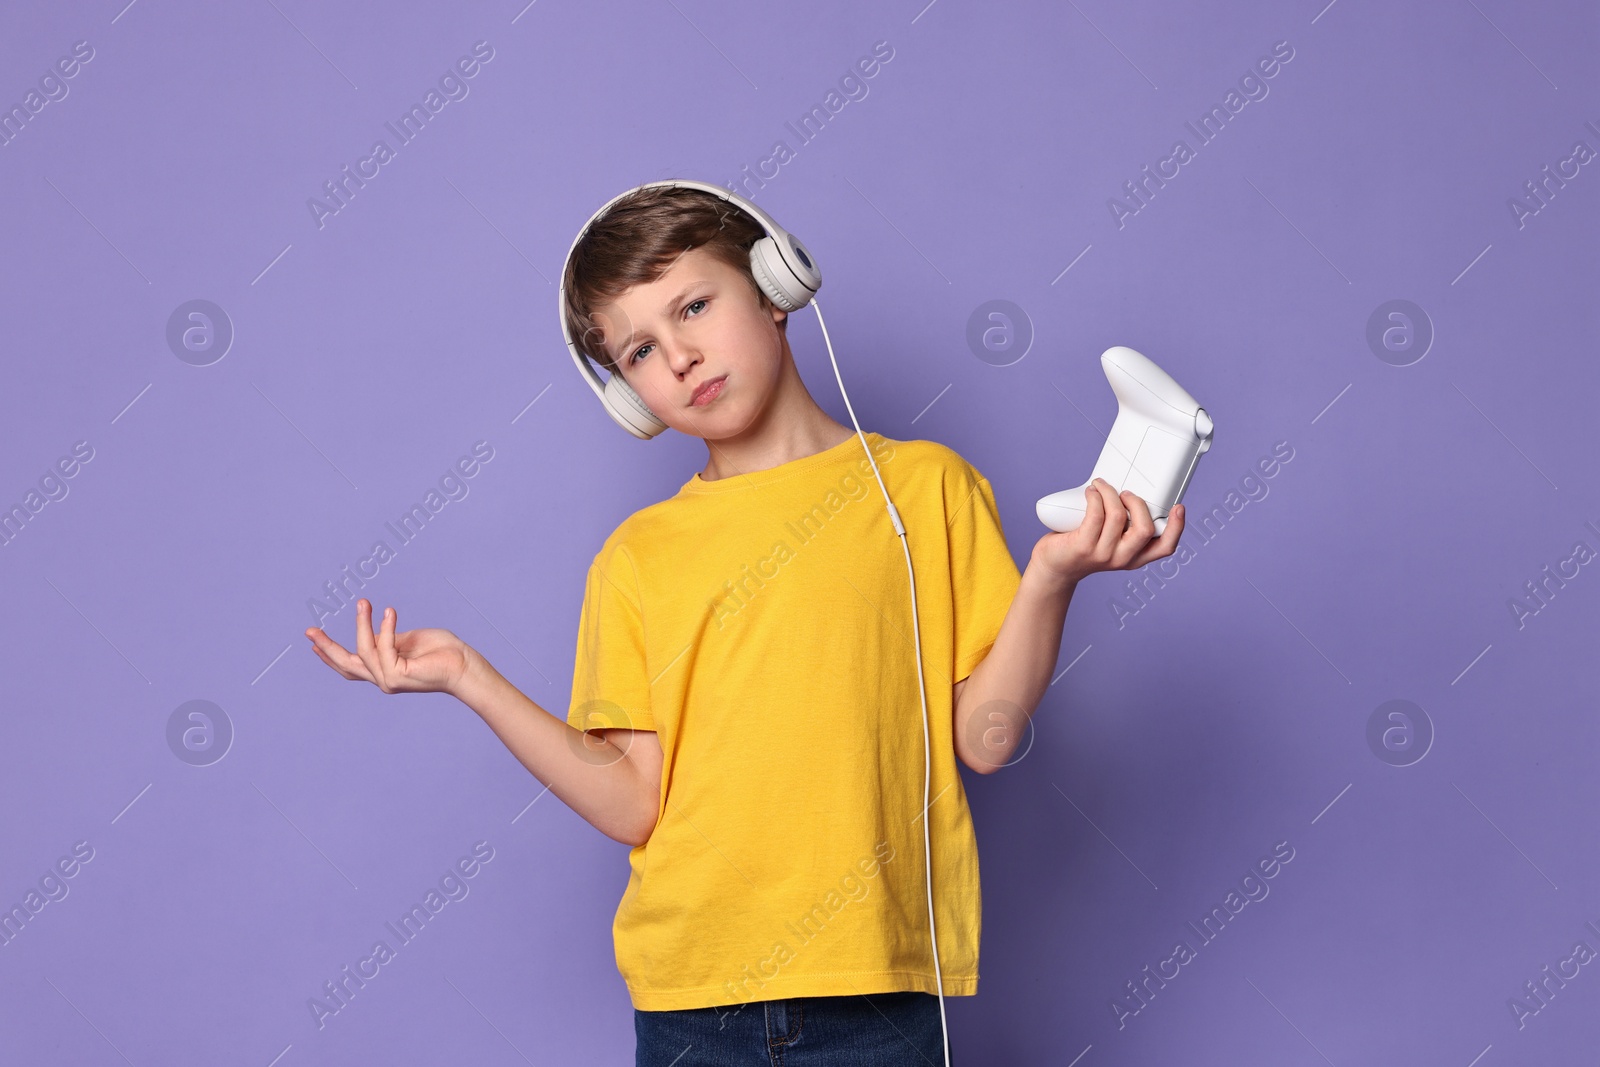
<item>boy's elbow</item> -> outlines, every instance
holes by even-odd
[[[649,798],[648,811],[641,805],[639,813],[625,832],[614,838],[631,847],[640,847],[647,843],[651,837],[658,821],[658,808],[656,802],[656,797],[652,794]]]
[[[988,775],[993,773],[999,769],[999,765],[989,764],[977,759],[977,761],[964,761],[965,766],[969,769],[980,775]]]
[[[981,758],[975,756],[958,748],[957,754],[959,762],[968,769],[980,775],[988,775],[998,768],[986,762]]]
[[[603,822],[593,822],[594,826],[609,839],[631,847],[637,847],[645,843],[650,835],[636,822],[624,822],[618,820]]]
[[[653,818],[650,825],[644,828],[636,827],[630,828],[628,832],[618,835],[610,835],[616,840],[631,847],[640,847],[646,844],[652,835],[654,828]]]

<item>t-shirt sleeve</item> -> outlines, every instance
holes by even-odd
[[[974,469],[966,467],[965,476],[953,496],[960,501],[948,517],[953,616],[954,683],[964,680],[989,653],[1020,584],[1021,576],[1005,539],[991,484]]]
[[[625,547],[609,542],[593,560],[587,576],[576,645],[572,692],[566,722],[579,729],[620,728],[655,730],[645,649],[645,635],[635,566]]]

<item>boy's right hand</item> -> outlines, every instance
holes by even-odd
[[[305,632],[319,657],[346,679],[370,681],[386,693],[413,692],[452,692],[465,674],[469,664],[469,647],[450,631],[436,628],[419,629],[396,633],[397,611],[387,607],[380,630],[375,635],[370,620],[371,603],[362,597],[357,601],[356,652],[350,652],[333,640],[320,628],[308,628]]]

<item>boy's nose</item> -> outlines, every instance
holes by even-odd
[[[681,380],[687,377],[690,371],[702,361],[702,356],[696,348],[682,343],[675,342],[670,346],[663,346],[663,353],[667,358],[668,363]]]

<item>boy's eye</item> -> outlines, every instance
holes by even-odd
[[[635,350],[629,359],[629,364],[632,365],[653,345],[647,344]],[[685,312],[698,305],[706,304],[708,302],[707,298],[700,298],[685,305]]]

